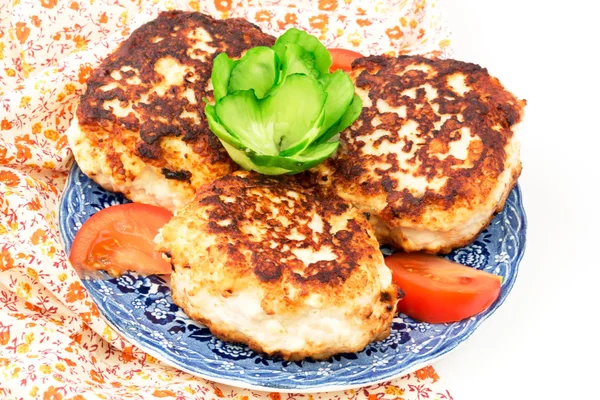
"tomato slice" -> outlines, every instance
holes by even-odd
[[[69,259],[75,269],[86,275],[91,271],[104,270],[114,276],[118,276],[127,271],[133,271],[144,275],[157,274],[171,274],[171,268],[170,263],[164,260],[161,254],[155,251],[153,240],[159,229],[169,221],[172,215],[169,211],[159,207],[143,204],[130,203],[108,207],[98,212],[90,217],[82,226],[77,233],[74,239]]]
[[[502,281],[502,277],[459,264],[434,256],[417,253],[396,253],[385,258],[386,265],[391,269],[394,282],[404,291],[405,295],[398,303],[398,311],[418,320],[433,323],[443,323],[459,321],[477,314],[488,308],[499,297]]]
[[[332,57],[332,65],[329,71],[333,72],[339,69],[346,71],[351,71],[352,62],[357,58],[363,57],[360,53],[350,50],[335,48],[330,48],[329,51]]]

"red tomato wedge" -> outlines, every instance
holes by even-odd
[[[75,236],[69,258],[74,268],[84,273],[99,270],[105,270],[114,276],[118,276],[127,271],[133,271],[144,275],[159,274],[171,274],[171,268],[170,263],[164,260],[159,252],[154,251],[153,239],[157,234],[159,229],[167,223],[172,216],[170,212],[159,207],[143,204],[130,203],[108,207],[93,215],[84,223]]]
[[[327,49],[332,57],[332,65],[329,71],[333,72],[339,69],[346,71],[351,71],[351,66],[353,61],[357,58],[363,57],[360,53],[353,51],[344,49],[334,48]]]
[[[398,303],[398,311],[418,320],[431,323],[443,323],[459,321],[477,314],[488,308],[499,297],[502,281],[502,277],[459,264],[434,256],[417,253],[396,253],[385,258],[386,265],[391,269],[394,282],[404,291],[405,295]]]

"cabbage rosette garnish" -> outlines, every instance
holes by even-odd
[[[248,50],[244,56],[238,60],[231,59],[223,52],[214,59],[211,78],[214,91],[215,104],[206,104],[205,111],[210,129],[218,137],[233,160],[243,168],[270,175],[295,174],[318,165],[334,153],[339,145],[338,134],[357,119],[362,109],[361,99],[356,95],[353,83],[349,76],[341,70],[330,73],[332,59],[327,49],[317,38],[303,31],[292,28],[279,37],[272,48],[260,46]]]

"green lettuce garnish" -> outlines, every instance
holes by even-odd
[[[332,155],[339,145],[337,134],[352,124],[358,117],[362,109],[362,101],[354,92],[354,85],[347,74],[339,70],[332,74],[328,72],[332,62],[329,52],[317,38],[293,27],[279,37],[272,48],[260,46],[251,49],[239,60],[231,59],[223,52],[214,59],[212,74],[215,104],[206,104],[205,111],[210,129],[220,140],[233,160],[243,168],[270,175],[294,174],[316,166]]]

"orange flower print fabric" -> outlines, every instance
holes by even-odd
[[[338,5],[338,1],[336,0],[319,0],[319,7],[318,5],[319,10],[328,11],[334,11],[337,9]]]
[[[50,9],[55,7],[58,3],[58,0],[40,0],[40,2],[42,7]]]
[[[430,53],[443,56],[448,54],[450,44],[434,2],[426,0],[393,0],[382,2],[363,0],[238,0],[156,0],[152,1],[44,0],[9,0],[0,4],[0,398],[24,397],[68,400],[145,398],[196,399],[216,398],[259,399],[288,398],[280,394],[245,390],[207,381],[163,364],[124,339],[106,323],[67,259],[58,230],[58,203],[73,159],[65,132],[77,108],[78,100],[93,69],[136,28],[156,17],[161,10],[178,9],[201,11],[219,18],[238,17],[247,18],[271,34],[277,35],[294,25],[321,38],[327,46],[350,48],[366,54]],[[313,399],[401,398],[411,400],[422,396],[412,388],[426,388],[430,398],[451,399],[433,368],[426,368],[392,381],[348,391],[312,394]]]
[[[226,12],[230,10],[232,5],[230,0],[214,0],[214,5],[216,10],[222,12]]]

